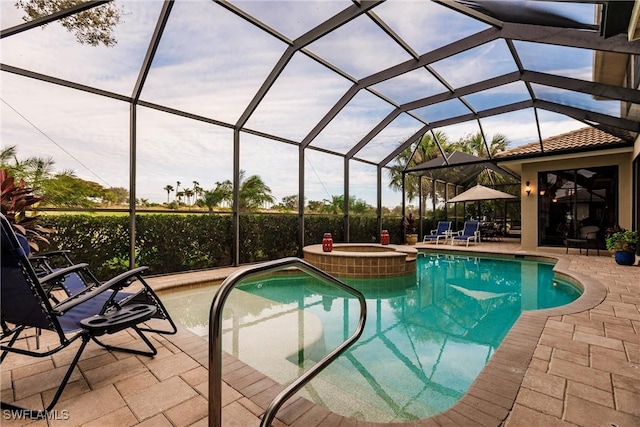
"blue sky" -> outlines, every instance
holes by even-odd
[[[209,0],[176,1],[141,98],[231,124],[236,122],[287,46]],[[129,187],[129,107],[127,103],[1,72],[2,146],[17,145],[21,156],[54,157],[56,170],[73,169],[78,176],[109,186]],[[57,23],[0,40],[1,63],[130,96],[161,6],[159,1],[116,1],[125,11],[124,22],[115,30],[118,43],[114,48],[82,46]],[[233,178],[232,130],[138,107],[137,197],[157,202],[166,201],[165,184],[193,187],[193,180],[208,190],[217,182]],[[302,54],[297,52],[245,126],[300,142],[353,83]],[[391,0],[373,10],[420,55],[484,29],[488,26],[431,2]],[[308,50],[359,79],[412,57],[390,41],[370,19],[363,16],[308,46]],[[242,170],[262,177],[278,200],[298,192],[298,147],[242,133],[240,153]],[[232,2],[292,40],[352,3],[346,1]],[[392,105],[362,90],[323,132],[312,142],[312,146],[345,153],[393,109]],[[456,87],[514,70],[505,41],[499,40],[433,64],[433,68]],[[524,67],[545,72],[569,73],[590,80],[592,53],[576,49],[548,47],[532,43],[516,42],[521,48]],[[307,149],[306,160],[306,199],[321,200],[343,193],[343,158]],[[375,86],[376,90],[400,104],[447,90],[423,68]],[[488,136],[502,132],[517,146],[537,139],[532,109],[484,119],[481,125]],[[357,155],[376,163],[423,124],[404,113]],[[372,165],[351,161],[350,194],[375,205],[376,169]],[[567,117],[541,112],[543,138],[585,126]],[[480,107],[497,98],[516,99],[523,96],[522,82],[494,90],[491,97],[469,97],[469,102]],[[458,101],[413,112],[424,120],[436,120],[461,108]],[[13,0],[0,1],[3,29],[20,23],[21,12],[15,8]],[[478,123],[473,121],[441,129],[453,139],[478,131]],[[394,206],[400,203],[400,194],[383,188],[383,205]],[[583,4],[578,11],[585,20],[587,15]]]

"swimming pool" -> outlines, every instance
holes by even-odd
[[[551,263],[525,259],[476,257],[445,254],[427,254],[418,258],[415,275],[392,279],[344,279],[347,283],[361,290],[367,299],[368,317],[365,331],[357,343],[316,378],[304,390],[304,397],[341,415],[373,422],[391,422],[426,418],[448,409],[465,393],[523,310],[546,308],[567,304],[580,296],[580,289],[568,282],[555,279]],[[357,323],[357,303],[307,276],[291,274],[250,281],[231,293],[224,314],[223,349],[282,384],[287,384],[349,336]],[[216,288],[200,288],[162,295],[163,301],[175,320],[200,335],[206,336],[210,303]]]

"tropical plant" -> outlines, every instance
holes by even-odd
[[[169,198],[172,191],[174,191],[174,187],[171,185],[166,185],[164,188],[164,189],[167,193],[167,204],[171,203],[170,202]]]
[[[187,205],[191,205],[191,199],[194,195],[195,194],[192,189],[186,188],[185,188],[183,192],[187,200]]]
[[[22,179],[34,189],[35,195],[40,196],[43,194],[43,187],[47,180],[51,179],[53,172],[54,159],[50,157],[46,158],[34,157],[29,157],[25,159],[18,158],[17,153],[17,146],[13,145],[2,149],[0,156],[1,166],[6,169],[16,179]]]
[[[26,237],[31,248],[37,252],[39,249],[38,242],[50,243],[45,236],[53,232],[55,230],[48,229],[37,224],[38,216],[34,214],[30,216],[26,214],[26,209],[35,205],[43,199],[36,197],[32,188],[26,186],[24,180],[21,180],[16,184],[15,178],[11,175],[7,169],[3,168],[0,171],[1,188],[2,192],[1,197],[1,212],[8,220],[15,230]]]
[[[430,132],[423,135],[418,144],[407,148],[400,153],[396,158],[394,167],[389,170],[389,187],[400,192],[403,187],[403,170],[419,165],[441,155],[440,146],[445,152],[449,151],[450,144],[446,134],[440,131],[435,133],[435,140]],[[421,180],[419,176],[408,174],[405,180],[405,194],[410,202],[420,195],[420,186],[422,186],[422,191],[423,205],[431,191],[431,184],[430,180]]]
[[[415,218],[414,218],[412,213],[409,213],[408,215],[403,218],[403,226],[406,234],[415,234],[416,232]]]
[[[510,143],[504,135],[496,134],[485,144],[485,140],[481,132],[477,132],[474,134],[470,134],[460,138],[457,142],[453,143],[451,149],[456,150],[484,158],[492,158],[497,154],[504,151],[508,148]],[[493,185],[506,182],[504,175],[494,173],[491,169],[485,168],[477,177],[478,183],[485,185]]]
[[[217,182],[216,187],[212,190],[204,192],[202,198],[198,201],[198,205],[207,207],[210,214],[212,214],[214,208],[224,201],[231,201],[232,197],[232,185],[231,181],[227,180],[223,182]]]
[[[239,199],[239,211],[245,211],[254,210],[260,208],[266,203],[274,203],[275,199],[271,194],[271,190],[258,175],[253,175],[245,179],[245,171],[241,169],[240,174]]]
[[[199,182],[194,180],[193,183],[194,184],[193,189],[194,194],[197,200],[202,194],[203,194],[204,190],[200,185]],[[195,205],[195,201],[194,199],[194,203]]]
[[[638,235],[637,231],[631,231],[618,228],[617,231],[614,231],[607,234],[605,238],[606,247],[609,252],[614,253],[618,251],[635,252],[638,244]]]

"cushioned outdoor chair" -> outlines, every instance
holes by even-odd
[[[87,344],[92,341],[110,351],[114,350],[153,357],[157,352],[151,341],[144,334],[142,324],[151,320],[158,311],[158,306],[152,303],[137,303],[131,298],[126,301],[119,300],[119,291],[140,279],[145,267],[138,268],[122,274],[104,283],[91,286],[57,304],[52,304],[45,287],[60,281],[71,274],[86,269],[87,264],[78,264],[67,268],[63,268],[43,277],[38,277],[7,219],[0,213],[1,235],[0,321],[2,329],[0,336],[0,364],[4,361],[9,352],[32,357],[47,357],[70,346],[74,342],[79,341],[75,354],[59,386],[49,404],[42,410],[32,410],[19,407],[12,403],[1,402],[2,409],[14,413],[19,417],[45,418],[58,401]],[[107,334],[112,334],[129,328],[136,332],[146,346],[146,349],[112,346],[102,342],[97,338]],[[58,341],[42,350],[23,345],[19,339],[22,333],[30,331],[50,330]]]
[[[479,232],[480,222],[478,221],[468,221],[464,223],[463,230],[456,235],[452,236],[452,243],[466,243],[467,247],[472,240],[475,244],[479,242],[480,230]]]
[[[445,243],[448,237],[451,237],[447,234],[451,228],[451,221],[439,221],[437,225],[437,229],[431,230],[430,234],[423,236],[423,242],[430,242],[435,240],[436,244],[438,244],[441,238]]]

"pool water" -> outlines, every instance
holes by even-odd
[[[438,254],[427,254],[418,258],[415,275],[391,279],[342,279],[363,292],[367,300],[368,315],[365,331],[359,340],[306,387],[302,393],[305,397],[342,415],[371,422],[396,422],[426,418],[446,410],[463,396],[523,310],[543,309],[566,304],[579,297],[580,290],[571,283],[554,279],[553,264],[524,259],[504,259]],[[223,349],[282,384],[288,384],[353,333],[358,320],[358,302],[312,277],[301,274],[289,274],[243,282],[230,296],[224,312]],[[197,333],[206,337],[210,304],[216,288],[209,287],[165,294],[161,297],[175,321]]]

